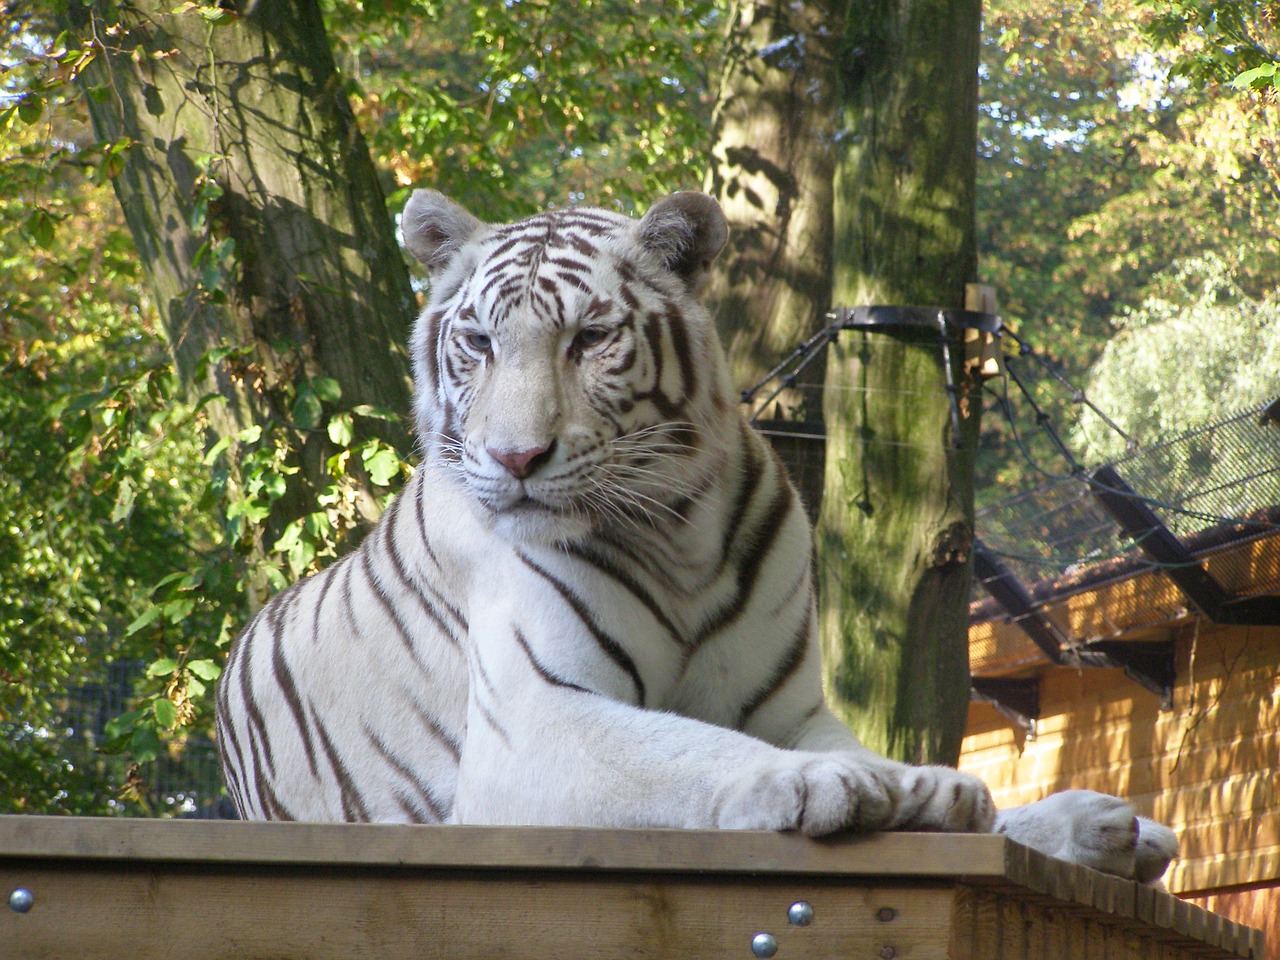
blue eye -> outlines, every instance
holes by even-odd
[[[489,335],[481,333],[468,333],[464,335],[464,340],[468,347],[477,352],[482,353],[488,353],[492,346],[492,340]]]
[[[598,345],[608,338],[611,331],[607,328],[602,326],[590,326],[582,329],[575,335],[572,346],[574,350],[580,352]]]

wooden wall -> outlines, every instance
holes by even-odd
[[[1269,957],[1280,956],[1280,628],[1216,626],[1195,622],[1169,629],[1177,641],[1177,674],[1173,710],[1161,711],[1156,697],[1126,678],[1120,670],[1048,668],[1042,675],[1040,720],[1035,741],[1028,740],[989,705],[972,704],[960,767],[986,779],[1000,807],[1033,801],[1059,789],[1088,788],[1124,796],[1143,814],[1168,824],[1179,833],[1183,852],[1165,877],[1170,891],[1242,922],[1267,927]]]

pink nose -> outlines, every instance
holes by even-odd
[[[540,447],[521,451],[502,452],[489,448],[486,450],[492,458],[499,463],[516,479],[524,479],[531,475],[550,455],[551,447]]]

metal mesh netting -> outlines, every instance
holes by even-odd
[[[1171,532],[1188,543],[1193,551],[1279,529],[1273,510],[1280,504],[1280,426],[1272,403],[1245,410],[1210,425],[1124,457],[1110,464]],[[1050,482],[977,513],[977,530],[987,549],[998,556],[1026,585],[1056,581],[1107,561],[1128,560],[1127,569],[1155,568],[1156,564],[1143,559],[1139,550],[1095,499],[1092,481],[1082,473]],[[986,591],[976,582],[974,599],[983,599]],[[1205,536],[1214,531],[1223,534],[1217,538]]]

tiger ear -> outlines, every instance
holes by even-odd
[[[707,194],[682,190],[655,203],[641,220],[638,229],[641,244],[657,256],[664,267],[681,277],[694,291],[727,240],[728,229],[725,217],[717,201]]]
[[[447,267],[460,248],[483,228],[484,224],[461,206],[435,190],[420,189],[413,192],[403,212],[401,226],[405,248],[434,275]]]

